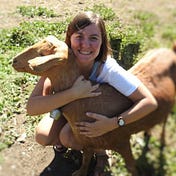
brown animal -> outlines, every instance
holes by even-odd
[[[129,142],[131,134],[137,133],[141,131],[146,131],[150,129],[155,125],[161,122],[165,122],[174,104],[176,83],[176,56],[174,50],[164,49],[155,49],[148,53],[135,65],[128,71],[131,72],[139,78],[149,89],[155,97],[158,103],[158,109],[139,120],[135,122],[107,133],[99,137],[94,138],[90,138],[80,135],[75,126],[75,121],[93,121],[85,115],[85,112],[94,112],[106,115],[110,118],[121,113],[132,105],[132,102],[126,97],[107,84],[103,84],[97,89],[103,93],[98,97],[81,99],[68,104],[62,107],[62,111],[71,127],[76,138],[84,146],[83,151],[83,161],[80,169],[72,174],[74,176],[86,176],[87,169],[91,158],[93,154],[94,149],[110,149],[118,152],[123,156],[128,170],[133,176],[137,175],[134,158],[133,158]],[[64,90],[70,87],[80,74],[72,52],[65,43],[60,41],[54,37],[50,36],[28,48],[13,59],[13,66],[17,71],[30,73],[35,75],[48,76],[51,80],[54,87],[54,91],[56,92]]]

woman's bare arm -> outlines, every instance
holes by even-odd
[[[80,76],[75,82],[72,87],[66,90],[53,94],[52,87],[50,80],[48,78],[42,77],[40,79],[29,98],[27,105],[27,110],[28,114],[33,115],[37,115],[45,113],[57,108],[61,107],[73,101],[81,98],[97,96],[101,94],[101,92],[94,92],[99,86],[98,84],[93,86],[91,85],[90,81],[83,79],[83,76]]]

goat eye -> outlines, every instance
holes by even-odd
[[[40,53],[40,56],[46,56],[42,53]]]
[[[13,64],[16,64],[17,62],[17,60],[15,58],[13,61]]]
[[[54,44],[51,42],[48,43],[49,47],[53,47]]]

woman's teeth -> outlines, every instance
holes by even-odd
[[[90,50],[89,52],[85,51],[80,51],[80,54],[87,55],[91,54]]]

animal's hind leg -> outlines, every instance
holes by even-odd
[[[162,151],[165,145],[165,134],[167,119],[167,117],[166,117],[163,122],[162,125],[161,134],[160,138],[160,142],[161,144],[160,148]],[[149,141],[151,136],[151,131],[149,130],[144,133],[145,141],[146,144],[145,147],[146,150],[145,150],[147,153]]]
[[[167,118],[167,116],[164,120],[162,128],[161,136],[160,140],[161,144],[161,149],[162,151],[165,146],[165,132],[166,128]]]
[[[131,172],[132,176],[138,176],[138,173],[136,167],[136,162],[132,154],[131,148],[129,140],[125,142],[120,146],[119,145],[116,151],[121,154],[124,159],[126,166],[126,167],[129,172],[130,174]]]
[[[82,164],[79,170],[75,171],[72,175],[73,176],[87,176],[89,165],[92,157],[94,153],[95,152],[91,149],[85,148],[87,149],[83,149],[83,157]]]
[[[149,130],[144,132],[144,137],[145,145],[143,149],[142,154],[144,156],[146,156],[146,154],[149,149],[149,143],[151,136],[151,131]]]

